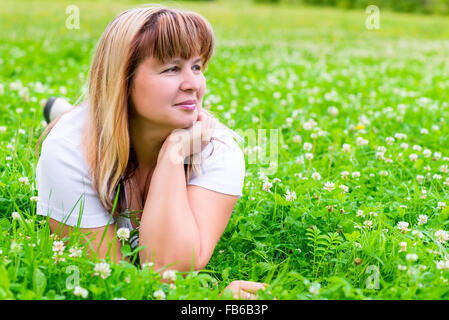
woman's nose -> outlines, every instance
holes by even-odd
[[[200,87],[201,76],[197,75],[193,70],[187,70],[182,73],[182,77],[181,90],[198,90]]]

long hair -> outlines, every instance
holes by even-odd
[[[88,166],[93,188],[104,208],[111,214],[118,186],[121,185],[117,203],[113,215],[118,215],[126,209],[124,182],[132,178],[138,165],[136,156],[129,133],[130,93],[135,70],[146,57],[152,56],[164,62],[175,57],[187,59],[198,53],[203,60],[202,71],[206,70],[214,48],[214,36],[212,28],[207,20],[197,13],[158,6],[160,7],[141,7],[128,10],[118,15],[107,27],[99,41],[93,58],[89,74],[87,121],[82,140],[83,150]],[[184,164],[187,183],[193,169],[199,176],[198,163]],[[41,138],[48,133],[65,113],[50,123],[40,137],[36,145],[36,155]],[[226,127],[235,138],[241,138],[233,131]],[[214,117],[211,113],[203,108],[204,112]]]

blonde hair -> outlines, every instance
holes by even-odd
[[[198,53],[203,60],[202,71],[206,70],[214,48],[214,36],[212,28],[207,20],[197,13],[160,6],[156,7],[141,7],[128,10],[118,15],[107,27],[99,41],[92,62],[89,74],[88,101],[88,113],[86,119],[86,129],[83,133],[85,152],[93,187],[102,205],[108,212],[112,211],[118,186],[122,183],[113,215],[121,214],[125,209],[124,182],[132,178],[138,164],[129,134],[130,90],[134,72],[140,63],[147,57],[152,56],[163,62],[178,56],[186,60]],[[192,168],[198,176],[198,163],[183,164],[188,183]],[[66,112],[49,124],[40,137],[36,145],[36,156],[39,143],[43,135],[47,134],[51,129]],[[234,138],[242,139],[233,131],[227,128]],[[203,111],[213,117],[211,113],[203,108]],[[223,142],[213,136],[213,139]]]

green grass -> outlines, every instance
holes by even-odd
[[[4,1],[0,15],[0,118],[5,130],[0,133],[1,172],[0,189],[0,298],[29,299],[81,299],[74,295],[73,283],[88,290],[88,299],[154,299],[154,291],[163,290],[167,299],[223,299],[231,295],[217,296],[231,280],[249,280],[269,283],[271,293],[260,293],[262,299],[431,299],[447,299],[449,272],[436,266],[447,257],[447,244],[436,241],[435,231],[448,229],[449,207],[438,208],[439,201],[449,204],[447,177],[448,149],[448,48],[449,19],[381,11],[380,30],[366,30],[364,11],[306,7],[239,4],[228,0],[213,3],[182,2],[178,4],[202,14],[212,23],[217,39],[217,46],[208,70],[206,99],[219,119],[236,130],[277,129],[280,137],[277,170],[266,178],[273,186],[266,192],[260,172],[268,167],[266,163],[247,164],[244,192],[209,263],[201,273],[177,277],[175,289],[159,282],[159,275],[150,268],[142,269],[128,263],[111,264],[111,274],[105,279],[94,275],[96,261],[70,256],[69,248],[77,244],[77,236],[70,237],[63,256],[65,261],[55,262],[52,249],[54,242],[42,217],[35,215],[35,166],[34,145],[44,129],[41,101],[51,95],[64,96],[74,103],[82,93],[95,44],[108,23],[120,12],[139,3],[102,1],[77,3],[81,11],[80,29],[70,30],[65,27],[67,2]],[[288,202],[285,197],[287,190],[295,191],[296,199]],[[409,231],[402,233],[397,227],[399,222],[407,222]],[[327,181],[336,184],[332,192],[323,189]],[[247,156],[257,150],[247,144],[244,149]],[[419,215],[427,215],[427,224],[418,224]],[[311,119],[317,123],[309,130],[303,126]],[[358,137],[368,140],[367,145],[357,145]],[[329,107],[338,108],[338,115],[329,114]],[[11,212],[20,212],[21,219],[12,219]],[[304,149],[304,142],[313,144],[311,152]],[[379,147],[385,147],[384,159],[379,154]],[[311,161],[303,157],[309,152],[314,154]],[[320,181],[311,177],[314,172],[320,173]],[[349,152],[343,152],[343,144],[350,144]],[[401,242],[407,243],[406,250],[400,252]],[[418,155],[417,161],[410,161],[410,154]],[[350,173],[345,180],[340,173],[345,171]],[[28,177],[28,183],[19,181],[20,177]],[[342,192],[341,185],[348,186],[348,192]],[[394,137],[391,145],[385,140]]]

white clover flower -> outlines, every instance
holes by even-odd
[[[300,142],[301,144],[302,140],[301,136],[297,135],[296,134],[293,138],[293,140],[294,142],[299,144]]]
[[[386,158],[384,157],[385,153],[383,152],[377,152],[376,154],[376,158],[379,160],[383,160]]]
[[[432,151],[428,149],[425,149],[423,152],[424,157],[428,158],[429,157],[432,155]]]
[[[439,171],[443,173],[447,173],[449,172],[448,165],[442,165],[441,167],[440,165]]]
[[[428,130],[424,128],[423,127],[420,131],[420,133],[424,135],[428,134]]]
[[[343,192],[343,193],[347,193],[349,189],[349,187],[345,185],[340,185],[339,188],[341,188]]]
[[[318,172],[314,172],[311,176],[314,180],[318,181],[321,180],[321,176]]]
[[[380,146],[377,148],[377,152],[380,152],[385,153],[386,152],[386,148],[384,146]]]
[[[419,184],[422,184],[424,179],[424,176],[422,175],[418,175],[417,174],[416,179]]]
[[[73,293],[75,296],[79,296],[85,299],[87,298],[88,294],[88,290],[79,286],[76,286]]]
[[[441,152],[434,152],[433,158],[431,158],[435,161],[439,160],[441,158],[442,154]]]
[[[352,178],[359,178],[360,176],[360,172],[356,171],[352,173]]]
[[[13,239],[10,246],[10,251],[13,253],[17,253],[22,250],[22,244],[18,243],[16,243]]]
[[[418,220],[418,225],[422,225],[426,223],[427,223],[428,216],[426,215],[419,215]]]
[[[296,198],[296,193],[293,191],[289,192],[291,191],[287,190],[285,196],[284,194],[286,201],[290,202],[295,200]]]
[[[19,182],[25,185],[25,184],[29,184],[29,180],[28,177],[20,177],[19,180]]]
[[[405,150],[408,149],[409,145],[406,143],[402,143],[401,142],[400,147]]]
[[[142,263],[142,269],[146,268],[150,268],[153,267],[154,263],[152,262],[144,262],[146,263]]]
[[[413,236],[418,236],[421,240],[424,236],[424,234],[418,230],[413,230],[412,233]]]
[[[304,157],[302,156],[296,158],[296,163],[301,165],[304,164]]]
[[[313,146],[311,143],[305,142],[303,145],[303,149],[306,151],[308,151],[312,150]]]
[[[434,180],[441,180],[442,178],[442,176],[438,174],[434,174],[433,177]]]
[[[39,201],[39,197],[37,196],[33,196],[29,198],[31,199],[30,200],[34,202],[38,202]]]
[[[447,232],[443,230],[439,230],[437,231],[436,231],[434,235],[435,235],[436,240],[441,243],[445,243],[449,238],[449,236]]]
[[[328,191],[331,192],[334,188],[335,184],[331,182],[326,182],[324,187],[323,188],[323,189]]]
[[[369,141],[361,137],[357,137],[356,142],[358,146],[363,146],[368,144],[369,142]]]
[[[13,220],[20,220],[21,218],[20,214],[17,212],[12,212],[11,216]]]
[[[176,270],[168,270],[164,272],[162,276],[163,279],[167,279],[171,281],[175,281],[176,279]]]
[[[23,109],[21,108],[17,108],[16,111],[16,113],[21,114],[23,111]]]
[[[81,257],[82,255],[82,248],[72,247],[69,249],[70,255],[69,253],[69,257]]]
[[[122,241],[126,241],[128,240],[130,236],[130,232],[129,228],[123,227],[124,228],[119,228],[117,231],[117,237]]]
[[[387,137],[386,140],[386,142],[388,145],[392,145],[394,142],[396,140],[392,137]]]
[[[317,134],[316,133],[312,133],[310,136],[311,139],[316,139],[317,138]]]
[[[405,140],[407,136],[406,135],[406,134],[401,133],[397,133],[393,136],[397,139],[400,140]]]
[[[388,176],[388,172],[384,170],[383,170],[378,173],[382,176]]]
[[[404,271],[408,268],[407,267],[403,265],[399,264],[398,267],[399,270]]]
[[[321,285],[320,283],[312,283],[309,288],[309,292],[314,295],[318,295],[320,293]]]
[[[263,186],[263,190],[267,192],[269,192],[271,187],[274,185],[268,181],[268,179],[264,182]]]
[[[365,228],[370,229],[372,228],[373,224],[372,220],[365,220],[364,223],[363,222]]]
[[[399,223],[398,221],[397,228],[403,233],[404,233],[410,230],[408,228],[409,224],[408,222],[400,221]]]
[[[422,147],[418,145],[415,145],[411,148],[415,151],[419,151],[417,152],[421,151]]]
[[[313,153],[307,153],[306,152],[305,157],[307,160],[312,160],[314,156],[313,157]]]
[[[338,115],[339,111],[335,106],[332,106],[328,108],[328,110],[329,114],[335,117]]]
[[[361,249],[362,247],[360,243],[356,242],[354,242],[354,246],[357,248]]]
[[[436,266],[438,270],[442,270],[444,271],[449,270],[449,260],[444,260],[446,261],[438,261],[436,262]]]
[[[441,210],[445,208],[446,206],[445,202],[438,202],[437,207],[440,211]]]
[[[4,133],[6,130],[7,129],[6,126],[0,126],[0,133]]]
[[[343,144],[342,147],[342,151],[346,153],[349,153],[350,151],[351,146],[348,144]]]
[[[158,300],[164,300],[166,296],[163,290],[158,290],[154,292],[153,296]]]
[[[94,270],[94,275],[100,276],[101,278],[105,279],[110,276],[111,272],[111,270],[109,264],[105,262],[101,262],[96,264]]]
[[[403,252],[407,250],[407,242],[402,242],[401,241],[400,246],[399,252]]]
[[[358,210],[356,214],[356,215],[360,217],[364,217],[364,214],[363,210]]]
[[[349,172],[347,171],[343,171],[342,173],[341,171],[341,176],[343,179],[347,179],[347,178],[349,174]]]
[[[440,128],[438,125],[432,125],[432,129],[433,131],[437,131],[441,129]]]
[[[417,254],[413,253],[408,254],[406,256],[406,260],[409,261],[413,262],[417,260],[418,260],[418,258]]]
[[[63,241],[54,241],[53,244],[52,251],[60,255],[63,254],[64,248],[65,250],[65,245]]]
[[[414,162],[417,161],[418,157],[418,155],[413,153],[409,155],[409,157],[410,161]]]

